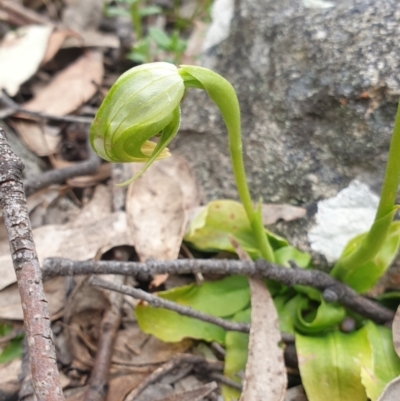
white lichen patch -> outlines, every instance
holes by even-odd
[[[330,8],[335,6],[335,3],[331,2],[332,1],[318,0],[303,0],[303,5],[307,8],[321,9]]]
[[[207,32],[203,45],[203,51],[206,51],[212,47],[227,39],[230,33],[231,19],[232,21],[234,10],[234,0],[216,0],[212,6],[211,13],[212,23],[210,27]]]
[[[373,222],[378,204],[379,198],[367,185],[357,180],[353,180],[349,186],[341,191],[334,197],[318,202],[318,211],[316,215],[316,225],[308,232],[308,238],[312,249],[317,252],[324,255],[330,263],[335,262],[340,256],[343,249],[349,240],[361,233],[368,231]]]

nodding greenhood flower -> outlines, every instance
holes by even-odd
[[[99,109],[90,130],[90,139],[92,147],[99,156],[111,162],[145,162],[144,167],[136,176],[121,185],[126,185],[142,174],[155,160],[170,156],[167,147],[176,134],[180,123],[180,110],[179,106],[184,94],[185,88],[197,88],[205,91],[218,107],[227,127],[232,164],[239,195],[260,244],[260,248],[265,259],[273,262],[274,258],[272,250],[265,235],[260,213],[254,210],[246,181],[242,153],[240,109],[235,90],[227,80],[211,70],[195,66],[182,66],[178,68],[169,63],[160,62],[141,65],[133,68],[125,73],[118,79],[110,90]],[[157,143],[149,140],[156,136],[160,136]]]
[[[147,162],[143,171],[155,160],[164,158],[170,155],[166,147],[176,134],[180,123],[180,110],[179,106],[185,90],[184,82],[174,65],[168,63],[160,62],[135,67],[123,74],[115,83],[105,98],[96,115],[90,130],[90,139],[92,147],[99,156],[106,160],[113,162]],[[156,136],[161,136],[157,143],[148,140]]]

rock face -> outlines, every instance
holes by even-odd
[[[228,79],[236,89],[241,104],[245,162],[254,199],[262,197],[265,202],[311,205],[320,200],[334,196],[356,177],[378,193],[383,176],[400,89],[400,63],[398,39],[400,35],[400,10],[395,0],[262,0],[237,0],[228,38],[204,54],[203,65],[213,69]],[[206,200],[213,198],[237,198],[227,148],[227,135],[219,113],[203,93],[191,90],[188,94],[182,112],[182,131],[172,148],[186,157],[193,166]],[[310,219],[285,230],[282,226],[279,230],[301,247],[308,248],[307,231],[315,223]]]

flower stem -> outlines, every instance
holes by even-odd
[[[240,107],[235,90],[229,82],[218,74],[210,70],[204,68],[192,66],[182,66],[182,69],[178,70],[183,79],[186,87],[194,87],[205,90],[209,96],[218,107],[220,111],[228,131],[229,147],[234,175],[239,196],[244,208],[256,238],[261,255],[267,261],[274,262],[274,253],[266,235],[262,220],[261,214],[254,209],[246,178],[243,157],[241,133],[241,126]]]
[[[385,175],[380,200],[375,219],[375,221],[385,216],[391,212],[395,203],[397,193],[400,180],[400,103],[399,103],[392,137],[389,152]]]
[[[400,102],[399,104],[396,116],[395,123],[391,140],[383,185],[380,199],[374,222],[371,228],[361,244],[351,253],[338,261],[331,273],[334,277],[339,277],[347,272],[351,269],[354,270],[359,266],[374,258],[380,250],[386,239],[395,212],[394,208],[398,189],[400,182]]]
[[[139,10],[139,1],[141,0],[136,0],[132,2],[130,9],[132,22],[134,27],[135,33],[135,37],[136,41],[137,41],[141,40],[143,36],[141,18]]]

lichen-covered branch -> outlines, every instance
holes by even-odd
[[[170,274],[183,274],[196,273],[230,275],[235,274],[252,276],[256,275],[277,281],[287,286],[304,285],[316,288],[323,292],[323,296],[330,302],[336,301],[357,313],[372,320],[377,323],[382,324],[393,320],[394,312],[365,297],[358,294],[348,286],[336,280],[322,271],[296,268],[286,268],[261,260],[251,262],[234,260],[194,259],[182,259],[171,261],[148,261],[144,263],[138,262],[94,261],[75,261],[58,258],[46,259],[43,268],[44,277],[52,277],[60,275],[105,274],[118,274],[135,276],[140,279],[148,280],[152,275],[169,273]]]
[[[47,301],[43,292],[42,276],[33,239],[26,203],[26,199],[22,182],[22,173],[24,166],[20,159],[15,155],[8,144],[5,132],[0,127],[0,205],[2,209],[5,224],[8,234],[12,259],[16,274],[23,309],[27,343],[29,350],[31,371],[35,395],[38,401],[60,401],[64,400],[57,367],[55,351],[51,329]]]

